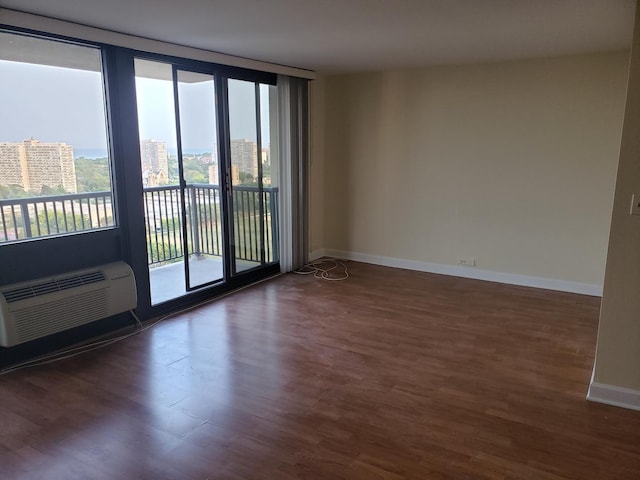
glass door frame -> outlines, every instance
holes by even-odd
[[[256,134],[259,209],[260,225],[260,265],[240,270],[238,268],[238,253],[239,241],[240,235],[236,235],[235,222],[234,218],[237,214],[239,210],[234,202],[238,195],[234,195],[234,188],[231,170],[234,163],[232,152],[229,152],[228,160],[225,166],[227,173],[227,181],[228,185],[227,192],[230,218],[228,228],[229,230],[231,273],[234,276],[261,266],[265,263],[264,232],[264,200],[263,196],[264,192],[262,158],[262,131],[260,123],[260,87],[259,83],[249,80],[234,78],[227,78],[225,82],[225,94],[227,98],[226,104],[229,106],[229,80],[236,81],[250,82],[254,83],[253,93],[255,105],[254,107]],[[229,136],[225,144],[231,148],[231,137],[230,133],[231,117],[231,112],[227,111],[227,120]],[[245,235],[244,239],[246,242],[246,231],[242,233]],[[237,225],[240,226],[239,220]]]
[[[225,129],[222,121],[225,116],[219,110],[224,102],[220,102],[219,90],[226,82],[210,69],[186,67],[172,63],[172,73],[177,155],[182,224],[183,254],[183,263],[185,274],[185,288],[187,293],[212,285],[226,282],[231,275],[229,264],[230,253],[229,246],[230,233],[227,226],[229,207],[226,194],[227,188],[225,175],[221,175],[226,159],[221,150],[226,141],[224,136]],[[193,220],[187,218],[187,196],[186,192],[187,184],[184,171],[182,125],[180,114],[179,72],[193,73],[211,76],[214,83],[214,115],[216,119],[216,143],[218,163],[218,175],[220,186],[220,198],[221,204],[220,208],[221,224],[222,261],[223,271],[222,278],[215,279],[196,285],[191,285],[189,235],[189,229],[192,224]],[[189,210],[193,209],[193,204]]]
[[[175,68],[213,75],[216,88],[218,151],[221,160],[230,158],[227,80],[231,78],[261,83],[273,86],[277,83],[277,74],[215,64],[203,61],[126,49],[109,50],[109,68],[107,72],[112,78],[117,77],[118,107],[113,117],[117,124],[115,129],[119,140],[115,148],[118,156],[128,165],[127,174],[121,176],[116,186],[127,205],[126,221],[123,225],[122,248],[123,258],[133,267],[138,288],[138,307],[136,311],[142,320],[152,318],[187,307],[280,273],[279,256],[274,256],[274,261],[245,271],[232,273],[231,254],[223,255],[224,271],[228,273],[222,282],[217,282],[188,291],[185,295],[152,306],[147,259],[146,234],[144,224],[144,209],[142,177],[139,167],[140,163],[140,140],[138,130],[134,61],[136,59],[169,63]],[[219,178],[221,189],[225,194],[221,195],[223,222],[228,226],[232,221],[229,211],[229,179],[230,171],[220,171]]]

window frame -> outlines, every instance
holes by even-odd
[[[64,36],[7,25],[0,24],[0,33],[4,33],[25,36],[41,40],[94,49],[98,51],[100,56],[100,69],[104,117],[109,171],[111,202],[113,225],[82,230],[45,235],[8,242],[0,244],[0,251],[6,247],[69,237],[89,235],[110,230],[119,230],[121,221],[121,207],[118,197],[117,181],[115,173],[114,140],[112,129],[112,106],[110,101],[108,71],[106,59],[106,53],[110,46],[101,43],[76,39]],[[37,248],[43,248],[39,242]]]

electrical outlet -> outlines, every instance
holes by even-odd
[[[630,215],[640,215],[640,194],[632,194],[630,211]]]
[[[467,257],[463,258],[459,258],[458,261],[458,265],[470,267],[468,266],[476,266],[475,258],[471,257]]]

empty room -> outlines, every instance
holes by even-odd
[[[0,479],[340,479],[631,480],[640,478],[640,12],[635,0],[267,0],[109,1],[3,0],[0,17]]]

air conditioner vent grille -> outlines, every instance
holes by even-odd
[[[71,289],[81,286],[105,281],[105,275],[101,270],[93,271],[52,280],[5,291],[1,292],[7,303],[11,303],[34,297],[45,295],[49,293]]]
[[[108,313],[108,299],[106,290],[102,289],[83,293],[28,309],[22,310],[15,314],[15,319],[18,342],[23,342],[38,338],[48,334],[88,323],[105,317]]]

